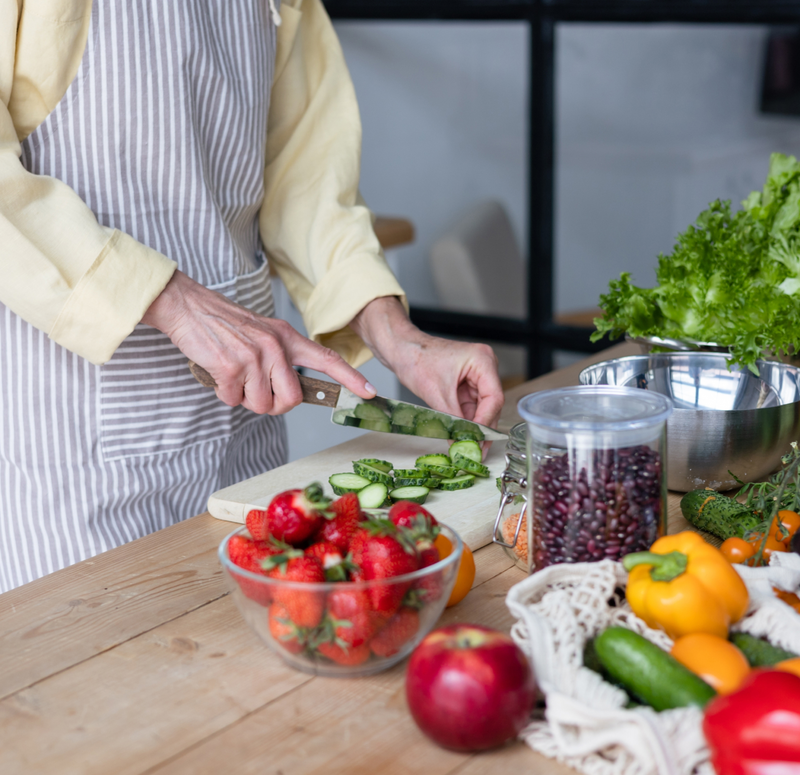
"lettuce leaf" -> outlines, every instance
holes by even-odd
[[[800,164],[794,156],[772,154],[768,176],[762,190],[751,193],[736,213],[731,211],[730,201],[714,201],[678,238],[671,254],[658,256],[657,286],[648,290],[632,285],[629,272],[610,282],[609,292],[599,297],[604,316],[595,320],[594,342],[607,334],[613,339],[626,333],[634,337],[651,336],[713,342],[729,347],[735,361],[757,373],[755,362],[765,352],[781,354],[800,347]]]

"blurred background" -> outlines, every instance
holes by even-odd
[[[586,330],[609,280],[628,270],[638,285],[653,286],[658,253],[670,251],[676,237],[715,198],[739,201],[763,184],[771,151],[800,155],[800,50],[796,28],[748,24],[558,23],[552,27],[552,213],[542,208],[551,221],[552,277],[543,269],[539,298],[549,297],[553,320]],[[526,319],[528,266],[538,269],[529,249],[531,212],[531,154],[541,154],[531,103],[531,36],[527,21],[380,21],[333,19],[357,90],[363,122],[362,191],[373,212],[408,219],[414,226],[414,240],[386,252],[414,307]],[[312,407],[301,407],[289,415],[292,460],[352,436],[352,432],[308,422]],[[524,347],[495,343],[507,386],[534,374]],[[380,365],[372,362],[363,369],[382,394],[414,400]],[[550,353],[555,368],[585,355],[585,335]],[[289,301],[279,291],[279,307],[296,324]]]

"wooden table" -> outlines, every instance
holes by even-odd
[[[376,676],[349,680],[315,677],[292,670],[262,644],[243,622],[228,593],[215,550],[232,526],[204,514],[0,596],[0,771],[3,775],[177,773],[292,775],[313,773],[506,774],[513,770],[562,775],[574,772],[518,743],[496,752],[464,756],[438,748],[417,730],[405,706],[403,664]],[[440,622],[477,622],[508,631],[512,621],[503,601],[508,588],[524,577],[498,546],[489,545],[476,552],[477,576],[472,592],[462,603],[446,611]],[[535,380],[512,390],[502,419],[505,429],[517,421],[516,398],[532,391],[576,383],[582,365],[631,350],[625,345],[577,365]],[[677,496],[670,496],[670,530],[686,527],[676,510]]]

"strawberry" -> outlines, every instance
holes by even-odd
[[[289,652],[293,654],[299,653],[304,648],[305,635],[304,631],[293,623],[285,606],[279,603],[273,603],[269,609],[269,629],[273,639]]]
[[[419,591],[423,597],[423,602],[429,603],[441,597],[443,587],[441,570],[437,572],[432,572],[418,580],[414,585],[415,589]],[[415,543],[420,555],[420,568],[428,567],[440,561],[440,557],[438,549],[431,543],[422,541]]]
[[[420,520],[430,528],[438,527],[438,522],[431,513],[418,504],[411,501],[398,501],[392,505],[388,513],[388,518],[399,527],[413,528],[414,526],[419,524]]]
[[[327,581],[347,581],[347,571],[355,568],[349,555],[345,557],[340,549],[333,543],[326,541],[318,541],[305,549],[305,555],[317,558],[320,562],[325,573],[325,577]]]
[[[386,625],[373,639],[370,644],[371,651],[378,657],[389,657],[395,654],[416,635],[419,629],[419,613],[413,608],[403,606]]]
[[[386,621],[385,617],[372,609],[370,597],[366,590],[354,588],[343,584],[328,595],[328,617],[326,624],[329,629],[326,637],[329,642],[334,641],[342,646],[358,647],[369,641]]]
[[[317,649],[320,654],[337,663],[346,666],[354,666],[359,665],[367,661],[371,655],[371,651],[369,645],[365,643],[357,647],[344,647],[334,642],[326,642],[318,645]]]
[[[352,562],[355,567],[351,570],[350,577],[352,581],[363,581],[364,579],[361,567],[363,555],[363,548],[370,536],[370,532],[362,525],[353,536],[350,543],[350,555]]]
[[[297,546],[319,530],[326,516],[324,512],[331,501],[323,496],[322,486],[314,482],[303,490],[295,489],[280,493],[273,498],[266,510],[252,509],[246,517],[247,528],[255,540],[266,540],[270,537]]]
[[[331,504],[329,509],[335,516],[323,524],[317,536],[318,540],[332,541],[344,554],[350,549],[350,541],[359,528],[364,516],[357,495],[353,493],[346,493]]]
[[[264,575],[264,571],[261,562],[272,555],[276,554],[278,550],[266,543],[253,541],[251,538],[237,534],[229,539],[227,548],[228,556],[232,563],[249,572]],[[237,573],[235,578],[243,594],[262,605],[268,605],[271,600],[271,592],[270,585],[249,578]]]
[[[396,526],[390,520],[374,518],[365,523],[369,534],[360,550],[360,560],[361,575],[365,581],[388,579],[416,571],[419,567],[420,559],[415,546],[405,530]],[[394,614],[400,606],[404,595],[410,587],[410,583],[388,583],[371,586],[368,590],[373,608],[377,611],[388,614]]]
[[[325,600],[323,591],[311,589],[307,591],[285,586],[276,586],[272,593],[274,601],[284,606],[290,620],[299,627],[312,628],[320,624],[323,616]],[[269,577],[285,581],[313,583],[325,582],[325,574],[321,564],[316,557],[306,557],[301,550],[289,548],[281,554],[271,556],[263,563]]]

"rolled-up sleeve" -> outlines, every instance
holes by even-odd
[[[371,301],[382,296],[397,296],[407,305],[404,293],[386,262],[372,225],[372,216],[359,194],[361,124],[354,89],[338,39],[320,0],[297,0],[281,3],[282,24],[278,32],[278,44],[269,119],[265,179],[266,196],[260,215],[260,234],[272,266],[282,280],[303,317],[310,338],[335,349],[352,364],[357,366],[372,355],[347,324]]]
[[[0,301],[27,322],[47,333],[54,341],[96,364],[107,361],[171,278],[176,264],[121,232],[101,226],[90,209],[72,189],[54,178],[30,174],[21,164],[18,132],[9,109],[14,81],[25,82],[24,62],[16,63],[16,45],[21,36],[37,36],[37,24],[53,22],[33,16],[20,18],[20,5],[14,0],[0,0]]]

